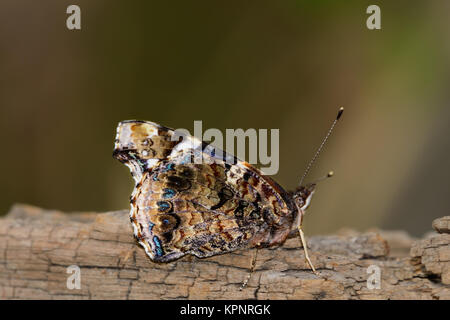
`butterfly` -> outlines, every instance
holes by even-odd
[[[292,231],[299,232],[305,252],[305,258],[314,272],[316,271],[309,258],[301,226],[303,217],[316,187],[315,183],[300,186],[293,192],[287,192],[279,184],[252,165],[206,143],[193,136],[179,134],[176,130],[148,121],[129,120],[118,123],[113,156],[129,168],[135,182],[135,187],[130,198],[130,220],[134,230],[135,237],[153,262],[170,262],[187,255],[203,258],[226,253],[245,248],[261,248],[282,245]],[[342,113],[341,109],[328,134],[325,141]],[[323,143],[313,159],[317,158]],[[254,255],[252,270],[257,259]],[[202,162],[194,161],[200,156]]]

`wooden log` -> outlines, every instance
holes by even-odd
[[[334,235],[309,237],[310,256],[321,276],[316,276],[308,268],[298,239],[288,239],[281,248],[260,249],[255,271],[246,289],[239,291],[240,286],[247,274],[254,248],[205,259],[187,257],[171,263],[163,264],[152,263],[134,239],[127,211],[100,213],[81,213],[67,214],[24,205],[15,205],[7,215],[0,219],[0,299],[7,299],[450,299],[450,251],[449,216],[436,221],[432,224],[438,232],[425,239],[414,240],[403,232],[389,232],[377,231],[362,233],[347,231]],[[78,266],[80,271],[80,288],[69,289],[68,280],[74,274],[68,273],[68,266]],[[376,282],[378,270],[381,281]]]

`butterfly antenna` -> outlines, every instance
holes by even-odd
[[[299,186],[302,186],[302,184],[305,178],[309,172],[312,166],[317,159],[321,152],[324,146],[331,134],[334,128],[338,121],[341,117],[345,108],[341,107],[338,112],[336,119],[333,122],[327,134],[316,152],[314,156],[309,163],[300,181]],[[330,177],[334,174],[330,171],[331,175],[329,173],[326,177]]]
[[[312,182],[311,184],[317,184],[317,183],[322,181],[333,176],[334,176],[334,172],[333,171],[329,171],[327,174],[327,175],[321,177]]]

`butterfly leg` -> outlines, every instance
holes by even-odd
[[[308,264],[314,273],[314,274],[318,275],[318,274],[309,257],[306,240],[302,228],[301,230],[301,226],[299,224],[298,229],[299,233],[301,242],[304,250],[305,256],[305,258]]]
[[[251,263],[251,265],[249,273],[248,273],[246,278],[242,284],[240,288],[240,291],[242,291],[247,285],[251,277],[251,276],[255,269],[257,257],[258,251],[258,249],[255,249],[254,252]]]

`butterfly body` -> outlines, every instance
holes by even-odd
[[[158,262],[169,262],[188,254],[202,258],[225,253],[244,248],[279,246],[285,241],[290,232],[299,226],[305,208],[313,192],[313,188],[301,187],[293,194],[287,192],[274,181],[249,164],[210,146],[191,136],[178,136],[174,130],[148,121],[124,121],[118,124],[114,153],[114,157],[129,167],[136,183],[131,199],[130,219],[134,229],[135,236],[152,260]],[[200,154],[202,162],[195,160]]]

